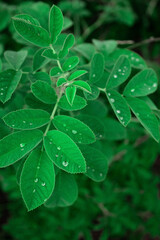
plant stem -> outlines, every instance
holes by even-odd
[[[51,117],[50,115],[50,120],[45,131],[44,136],[46,136],[47,132],[48,132],[52,121],[55,115],[58,105],[58,104],[63,93],[62,88],[61,90],[58,97],[55,105],[52,112]]]
[[[57,62],[58,66],[62,72],[63,72],[60,61],[57,59]],[[53,52],[54,55],[56,53],[51,43],[50,46],[50,47]]]
[[[155,42],[160,42],[160,37],[155,38],[153,37],[148,38],[150,39],[146,39],[137,43],[134,44],[128,47],[128,49],[133,49],[143,45]]]

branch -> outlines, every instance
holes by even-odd
[[[143,45],[152,43],[157,42],[159,42],[160,41],[160,37],[154,38],[156,37],[151,37],[148,39],[146,39],[137,43],[134,44],[128,47],[128,49],[133,49],[139,47]]]

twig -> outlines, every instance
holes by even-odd
[[[128,49],[133,49],[143,45],[152,43],[157,42],[159,42],[160,41],[160,37],[154,38],[156,37],[149,37],[151,38],[147,39],[144,40],[134,44],[128,47]]]
[[[118,45],[132,44],[136,43],[132,40],[117,40]]]

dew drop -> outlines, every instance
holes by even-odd
[[[109,94],[108,92],[108,96],[111,96],[110,92]]]
[[[3,93],[0,93],[0,95],[3,95]]]
[[[57,147],[57,150],[61,150],[61,148],[59,147]]]
[[[72,130],[73,135],[74,134],[77,134],[77,131],[76,130]]]
[[[89,165],[87,168],[88,169],[90,169]]]
[[[44,182],[40,185],[45,186],[47,184]]]
[[[4,88],[1,88],[1,90],[4,90]]]
[[[118,69],[118,72],[121,72],[121,69]]]
[[[155,83],[154,82],[153,87],[157,87],[157,83]]]
[[[115,111],[119,114],[120,114],[120,110]]]
[[[20,150],[23,151],[25,149],[23,148]]]
[[[71,67],[71,65],[68,66]]]
[[[95,77],[95,74],[93,74],[92,77]]]
[[[20,146],[20,147],[24,147],[25,145],[25,143],[21,143]]]
[[[101,178],[103,175],[101,172],[100,174]]]
[[[102,135],[99,135],[100,138],[102,138]]]
[[[40,169],[40,166],[37,166],[37,169]]]
[[[59,155],[55,155],[56,157],[57,159]]]
[[[52,142],[49,142],[49,144],[52,144]]]
[[[134,92],[135,90],[136,89],[131,89],[131,92]]]
[[[77,142],[80,144],[83,142],[79,141]]]
[[[34,194],[36,190],[34,188],[33,192]]]
[[[12,127],[16,126],[14,125],[13,123]]]
[[[28,124],[31,125],[33,125],[33,123]]]
[[[139,59],[137,57],[136,62],[139,62]]]
[[[117,75],[115,73],[114,78],[117,78]]]
[[[34,182],[38,182],[38,178],[37,177],[34,181]]]
[[[95,169],[92,169],[92,172],[95,172]]]
[[[62,164],[62,165],[66,167],[67,165],[68,167],[68,162],[67,161],[63,161]]]
[[[26,121],[23,121],[23,123],[26,123]]]
[[[120,117],[120,120],[123,120],[123,117]]]
[[[115,101],[114,99],[110,99],[113,104]]]

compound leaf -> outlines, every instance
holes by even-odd
[[[98,53],[96,53],[93,57],[91,61],[91,66],[90,75],[90,79],[89,77],[90,82],[94,83],[98,81],[100,81],[98,80],[102,77],[104,70],[104,58],[102,54]]]
[[[47,104],[52,104],[56,102],[57,97],[54,89],[46,82],[40,81],[35,81],[37,82],[33,83],[31,87],[32,91],[32,92],[36,98],[43,102]]]
[[[4,103],[8,101],[11,97],[17,86],[21,78],[22,74],[22,72],[21,71],[17,71],[9,69],[10,70],[6,70],[0,73],[0,101],[2,101]]]
[[[76,95],[73,102],[72,106],[69,104],[67,99],[66,96],[62,96],[62,97],[59,102],[58,106],[62,109],[68,111],[76,111],[84,108],[87,104],[86,100],[85,99],[81,97]]]
[[[50,117],[49,113],[43,110],[38,109],[21,109],[23,110],[19,110],[12,112],[11,112],[6,115],[5,115],[3,119],[6,124],[14,129],[21,129],[25,130],[38,128],[48,123],[50,119]]]
[[[38,207],[44,203],[50,196],[53,191],[55,183],[55,175],[53,163],[49,158],[46,153],[39,148],[38,148],[31,153],[25,162],[24,165],[21,176],[20,183],[20,187],[23,199],[29,211],[34,209]]]
[[[106,85],[106,89],[109,89],[114,88],[118,86],[124,82],[126,81],[129,76],[131,72],[131,68],[130,63],[127,57],[122,55],[122,56],[119,57],[114,66],[113,69],[110,74]]]
[[[60,115],[61,116],[56,116],[52,121],[54,125],[58,130],[63,132],[70,136],[76,143],[83,144],[89,144],[95,142],[95,136],[92,130],[85,124],[79,120],[76,119],[68,116]]]
[[[81,80],[78,80],[74,82],[73,85],[81,89],[90,93],[92,92],[90,85],[86,82]]]
[[[69,76],[68,81],[70,81],[80,77],[81,76],[87,73],[87,71],[85,70],[78,70],[74,72]]]
[[[47,201],[45,204],[45,206],[49,208],[58,207],[66,207],[72,205],[76,200],[78,196],[78,189],[77,184],[73,175],[60,171],[56,177],[56,182],[54,190],[51,196]]]
[[[124,97],[116,91],[114,90],[109,90],[106,95],[107,95],[107,97],[113,109],[115,114],[120,122],[125,126],[129,123],[131,119],[131,115],[130,110],[126,101]]]
[[[28,16],[24,18],[23,16],[25,15],[17,15],[11,19],[13,19],[14,26],[19,35],[25,39],[26,40],[30,42],[35,45],[39,46],[40,47],[48,47],[50,43],[50,40],[48,32],[43,28],[40,26],[34,21],[34,23],[33,24],[33,19],[31,23],[31,18],[32,17]]]
[[[21,131],[13,133],[5,137],[1,140],[0,141],[0,167],[6,167],[14,163],[19,160],[23,157],[39,144],[42,140],[43,136],[43,132],[42,132],[39,130],[31,130],[29,131]]]
[[[142,100],[136,98],[128,97],[127,96],[127,101],[131,109],[137,118],[144,127],[158,143],[160,139],[159,127],[159,124],[157,119],[147,104]]]
[[[85,160],[81,153],[81,152],[78,147],[69,136],[68,137],[65,133],[55,130],[53,130],[48,132],[44,139],[44,145],[47,153],[51,160],[60,168],[69,173],[82,173],[86,171],[86,167]]]
[[[86,162],[87,168],[86,167],[87,170],[85,174],[86,175],[93,180],[97,182],[103,181],[105,179],[108,169],[108,163],[106,158],[104,154],[98,150],[92,147],[81,146],[80,148],[85,158]]]
[[[33,58],[33,70],[34,72],[46,65],[50,60],[42,56],[42,54],[44,50],[43,48],[41,49],[39,49],[35,54]]]
[[[57,6],[53,5],[50,10],[49,17],[49,30],[51,38],[51,43],[54,43],[61,32],[63,27],[63,15],[61,11]]]
[[[76,87],[72,86],[70,86],[66,88],[65,94],[69,104],[72,106],[73,104],[76,93]]]
[[[75,39],[73,34],[69,34],[66,38],[62,48],[59,53],[59,58],[63,58],[68,54],[69,50],[74,44]]]
[[[18,52],[12,51],[8,51],[10,50],[6,51],[5,50],[4,56],[5,58],[14,69],[17,70],[20,68],[27,56],[27,51],[23,50],[17,51]]]
[[[153,69],[145,69],[134,76],[129,82],[125,88],[123,93],[124,93],[125,96],[137,97],[141,96],[145,96],[150,94],[157,90],[158,82],[156,74]]]
[[[65,71],[65,72],[70,70],[74,68],[78,65],[79,61],[79,58],[77,56],[73,56],[73,57],[68,58],[64,63],[62,67],[63,71]]]

